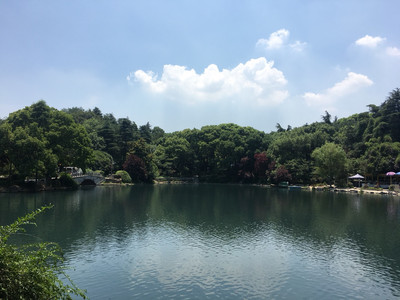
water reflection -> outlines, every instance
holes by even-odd
[[[253,298],[257,299],[274,298],[395,298],[400,296],[400,244],[399,199],[393,197],[312,192],[291,192],[252,186],[190,185],[137,186],[130,187],[99,187],[89,190],[33,194],[0,194],[0,224],[6,224],[27,212],[46,204],[54,203],[55,207],[37,219],[38,227],[28,231],[43,240],[58,242],[64,250],[67,261],[75,270],[70,273],[80,287],[88,289],[89,296],[95,299],[153,298],[217,298],[232,299]]]

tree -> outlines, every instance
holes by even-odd
[[[88,136],[91,141],[91,148],[94,150],[100,150],[100,151],[105,149],[106,145],[104,138],[100,135],[100,132],[102,128],[103,124],[102,125],[102,120],[98,118],[90,118],[83,123],[83,125],[88,134]]]
[[[153,150],[146,142],[143,138],[142,138],[130,143],[130,149],[125,161],[123,165],[123,169],[127,171],[130,175],[133,181],[137,180],[144,182],[152,182],[157,175],[158,174],[158,170],[154,160]],[[137,174],[134,173],[137,172]]]
[[[395,142],[387,141],[381,142],[380,139],[371,139],[367,144],[367,148],[364,154],[360,159],[361,161],[361,165],[364,166],[364,172],[371,174],[375,177],[376,175],[383,174],[390,170],[396,171],[400,169],[400,142]]]
[[[131,183],[132,181],[132,180],[128,172],[123,170],[119,170],[114,174],[121,177],[123,183]]]
[[[46,135],[47,139],[49,142],[49,147],[58,158],[59,162],[62,166],[74,166],[86,169],[89,160],[92,154],[92,149],[90,148],[91,142],[85,129],[82,125],[76,124],[72,117],[65,112],[54,110],[52,114],[52,118],[48,133]]]
[[[394,141],[400,141],[400,89],[398,88],[390,92],[389,96],[381,106],[380,110],[382,115],[381,121],[387,123],[387,130],[385,133],[390,135]]]
[[[253,170],[254,172],[254,164],[252,160],[248,157],[244,157],[240,160],[239,167],[238,175],[242,182],[249,183],[253,181],[254,177]]]
[[[114,126],[113,122],[107,121],[103,124],[103,126],[99,132],[100,135],[103,139],[105,143],[105,147],[104,150],[112,156],[115,162],[119,158],[121,150],[119,145],[118,144],[119,137],[118,135],[116,126]]]
[[[126,160],[123,165],[123,169],[129,174],[133,182],[147,182],[148,180],[148,173],[144,162],[141,158],[134,154],[128,154]]]
[[[285,132],[285,129],[279,124],[281,123],[277,123],[276,126],[277,132]]]
[[[111,174],[114,168],[114,162],[112,156],[106,152],[97,150],[93,150],[93,156],[88,165],[89,168],[95,171],[99,170],[104,172],[105,175]]]
[[[120,150],[119,157],[115,158],[117,159],[117,163],[118,165],[122,164],[129,150],[129,142],[131,142],[135,139],[137,139],[137,128],[136,124],[131,122],[128,118],[120,118],[122,119],[118,119],[119,131],[120,146]]]
[[[165,140],[162,147],[163,155],[160,159],[160,164],[164,169],[169,168],[166,171],[167,175],[172,176],[192,176],[193,167],[193,154],[189,142],[184,138],[176,135],[172,135],[164,139]]]
[[[90,140],[85,129],[80,125],[76,124],[71,115],[61,111],[48,107],[44,101],[41,100],[31,106],[12,113],[2,125],[4,134],[2,138],[4,141],[2,153],[7,155],[10,165],[10,170],[14,167],[21,177],[28,176],[49,176],[54,175],[57,163],[66,166],[75,166],[84,169],[92,153]]]
[[[331,124],[331,113],[330,115],[328,111],[325,111],[325,115],[321,116],[324,123],[329,124]]]
[[[33,176],[38,177],[38,173],[44,174],[45,170],[44,162],[46,153],[45,144],[43,141],[37,138],[30,135],[27,130],[19,126],[14,132],[14,139],[10,156],[11,160],[21,176],[22,177]]]
[[[8,174],[9,178],[9,180],[11,180],[12,170],[13,165],[11,160],[12,150],[12,146],[14,139],[14,134],[13,134],[11,125],[5,122],[0,125],[0,153],[1,165],[6,168],[6,172],[3,172]]]
[[[291,181],[292,179],[291,175],[287,169],[283,165],[279,165],[272,173],[272,181],[275,183],[277,183],[285,181]]]
[[[146,142],[147,143],[151,143],[152,139],[152,131],[151,126],[149,122],[147,122],[146,125],[143,125],[139,127],[139,129],[140,137],[144,139]]]
[[[346,179],[347,156],[344,150],[340,146],[333,143],[325,143],[322,147],[318,148],[313,151],[311,156],[315,162],[315,174],[323,180],[327,180],[330,185],[336,181],[340,182]]]
[[[257,178],[257,179],[261,181],[265,181],[267,177],[268,168],[270,163],[270,161],[265,152],[261,152],[263,153],[258,153],[254,154],[254,174]]]
[[[152,139],[153,143],[157,144],[159,140],[165,136],[165,131],[161,128],[157,126],[155,126],[152,130]]]
[[[32,105],[30,108],[31,112],[31,117],[32,121],[37,123],[39,127],[47,129],[49,125],[51,114],[51,110],[44,100],[40,100]]]

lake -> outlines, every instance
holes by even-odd
[[[5,225],[28,212],[52,202],[55,206],[37,218],[38,227],[29,229],[28,234],[20,237],[28,241],[55,241],[63,248],[70,275],[79,288],[86,289],[90,299],[359,299],[395,299],[400,297],[400,197],[280,190],[257,186],[200,184],[196,185],[143,185],[112,187],[97,187],[85,190],[41,193],[0,194],[0,224]]]

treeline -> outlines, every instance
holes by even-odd
[[[286,130],[278,123],[275,131],[267,133],[248,127],[243,127],[233,124],[226,124],[205,126],[200,129],[187,129],[172,133],[166,133],[159,127],[152,127],[149,123],[139,126],[128,118],[117,119],[111,114],[104,114],[97,108],[86,110],[74,107],[60,111],[50,107],[42,100],[30,106],[10,114],[0,125],[0,173],[8,178],[38,178],[55,176],[63,166],[75,166],[86,170],[99,171],[107,175],[122,170],[126,171],[134,182],[151,182],[157,177],[198,177],[200,181],[213,182],[273,183],[288,181],[293,183],[334,182],[344,184],[349,173],[360,173],[374,178],[389,171],[400,171],[400,90],[395,88],[381,105],[368,105],[369,111],[340,119],[334,118],[327,112],[321,117],[321,121],[295,128],[288,126]]]

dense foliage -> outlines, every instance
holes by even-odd
[[[104,175],[113,174],[120,169],[126,171],[134,182],[152,182],[157,176],[170,177],[191,177],[198,176],[200,180],[212,182],[275,183],[282,181],[301,183],[344,181],[348,174],[362,173],[375,180],[380,175],[390,171],[400,171],[400,89],[394,89],[380,106],[368,105],[369,111],[356,114],[343,119],[334,118],[327,112],[321,116],[321,121],[295,128],[288,126],[286,130],[278,123],[276,131],[267,133],[248,127],[244,127],[233,124],[225,124],[205,126],[200,129],[187,129],[167,134],[159,127],[153,127],[148,123],[139,127],[128,118],[117,119],[111,114],[104,114],[97,108],[86,110],[79,108],[72,108],[59,111],[49,107],[43,100],[14,113],[0,123],[0,167],[3,174],[24,177],[30,176],[41,177],[54,175],[59,166],[75,166],[83,169],[100,170]],[[333,159],[340,161],[340,172],[333,173],[323,168],[333,168],[336,163],[328,162],[322,163],[321,158],[335,149],[341,153]]]
[[[75,295],[86,299],[85,293],[70,282],[71,285],[67,285],[62,282],[59,277],[60,275],[69,280],[68,276],[64,273],[63,260],[60,254],[60,249],[58,245],[53,243],[39,243],[20,246],[17,246],[9,242],[10,237],[20,232],[25,231],[23,226],[32,224],[35,217],[49,207],[44,207],[29,214],[6,226],[0,226],[0,299],[72,299],[71,295]]]
[[[56,171],[64,166],[79,166],[84,169],[86,168],[88,161],[92,154],[92,150],[90,146],[90,140],[86,131],[82,126],[76,123],[70,115],[52,108],[48,107],[44,101],[39,101],[31,106],[10,114],[8,118],[0,124],[0,161],[3,168],[3,173],[10,177],[16,175],[22,178],[28,177],[35,178],[51,177],[55,175]]]

